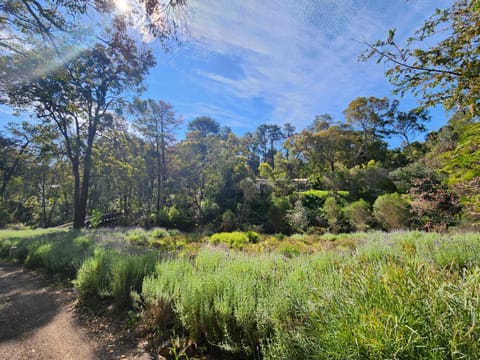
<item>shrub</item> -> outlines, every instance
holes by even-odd
[[[372,215],[369,204],[365,200],[361,199],[357,201],[350,204],[345,208],[344,213],[350,224],[354,227],[356,231],[364,231],[368,229],[370,225],[368,225],[371,220]]]
[[[151,235],[152,238],[157,239],[162,239],[166,237],[169,237],[170,235],[168,231],[164,229],[156,229],[152,231],[150,235]]]
[[[274,197],[271,206],[268,213],[268,223],[266,224],[268,229],[269,230],[274,233],[290,233],[291,229],[287,217],[288,212],[291,208],[289,200],[287,197]]]
[[[297,256],[301,254],[305,251],[305,245],[300,242],[289,241],[285,241],[280,244],[277,251],[281,254],[289,258],[291,258]]]
[[[92,212],[92,216],[90,220],[91,227],[93,228],[97,228],[101,225],[102,221],[102,214],[100,210],[96,209],[95,208]]]
[[[146,245],[148,242],[148,237],[144,230],[140,229],[135,229],[127,232],[127,237],[129,240],[131,242],[138,245]]]
[[[97,300],[110,297],[118,308],[126,308],[132,305],[131,298],[131,291],[140,292],[144,277],[153,272],[157,258],[154,253],[148,253],[143,255],[129,256],[112,251],[97,251],[94,256],[86,260],[79,269],[76,280],[74,280],[74,284],[78,291],[81,300],[88,304],[92,304]]]
[[[111,264],[113,260],[113,256],[110,252],[102,251],[96,251],[93,256],[85,260],[77,272],[77,276],[73,283],[79,294],[80,300],[85,303],[90,303],[105,297],[110,296],[111,292]]]
[[[409,205],[407,200],[397,193],[380,195],[376,200],[373,206],[373,211],[375,219],[387,230],[403,229],[408,227],[409,219]]]
[[[296,232],[303,233],[308,225],[308,217],[307,212],[300,200],[296,201],[293,209],[287,211],[286,218],[288,223],[292,229]]]
[[[232,210],[228,209],[222,214],[222,218],[221,229],[225,231],[232,231],[235,229],[236,225],[236,219],[235,215]]]
[[[329,226],[331,232],[337,233],[342,225],[342,221],[343,213],[341,208],[335,197],[328,197],[325,201],[324,207],[323,207],[326,215]]]
[[[444,230],[450,225],[455,224],[457,217],[461,210],[458,197],[454,194],[448,191],[447,187],[441,184],[437,181],[430,178],[424,178],[422,179],[415,179],[409,192],[411,199],[411,209],[413,214],[414,224],[417,228],[423,229],[429,231],[435,231]]]
[[[253,231],[249,230],[251,231],[247,231],[246,234],[247,237],[249,242],[254,244],[259,242],[260,236],[257,232]]]
[[[79,232],[74,231],[67,233],[59,233],[48,236],[43,236],[35,240],[29,239],[23,240],[24,244],[20,243],[19,246],[18,256],[25,256],[25,265],[33,268],[42,267],[53,273],[66,278],[72,278],[76,275],[76,270],[86,258],[92,254],[93,246],[91,241]]]
[[[259,235],[252,231],[247,232],[249,233],[240,232],[236,231],[237,232],[225,232],[217,233],[211,236],[209,241],[214,244],[223,243],[228,244],[230,248],[235,249],[241,249],[250,242],[250,239],[258,240]],[[256,234],[257,236],[253,235]]]
[[[276,274],[282,274],[281,268],[285,265],[279,257],[253,257],[238,253],[234,254],[210,250],[202,250],[192,262],[178,259],[159,263],[156,267],[154,276],[147,277],[144,281],[142,294],[148,304],[171,303],[181,323],[193,340],[199,344],[209,344],[228,352],[230,359],[234,353],[240,358],[259,358],[259,345],[266,340],[271,330],[268,309],[270,308],[273,291],[277,282]]]
[[[154,272],[156,257],[153,253],[135,256],[125,256],[119,255],[115,256],[111,266],[111,294],[116,305],[120,308],[125,308],[132,305],[131,298],[131,291],[140,292],[141,290],[142,284],[144,277]]]

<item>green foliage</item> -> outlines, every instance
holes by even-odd
[[[464,120],[459,124],[455,124],[456,126],[455,131],[458,138],[454,148],[440,155],[443,165],[441,171],[449,175],[449,184],[455,184],[460,182],[469,181],[480,176],[480,145],[477,143],[480,136],[480,122],[469,122]]]
[[[393,170],[389,175],[396,187],[398,192],[404,194],[408,193],[413,184],[412,182],[416,179],[429,177],[430,178],[435,178],[434,170],[430,168],[423,162],[414,162],[407,165],[403,167]]]
[[[260,326],[258,322],[268,321],[261,312],[267,308],[269,293],[276,281],[276,275],[270,271],[275,264],[282,267],[282,262],[278,259],[269,257],[260,259],[243,255],[235,255],[211,250],[200,252],[192,263],[182,260],[168,261],[157,265],[155,276],[146,278],[143,285],[143,295],[148,303],[171,302],[183,326],[196,342],[212,344],[225,350],[229,353],[251,356],[258,355],[258,344],[270,330],[268,325]]]
[[[255,243],[259,241],[260,235],[253,231],[244,232],[240,232],[236,231],[237,232],[227,232],[217,233],[211,236],[209,240],[211,244],[216,244],[223,243],[229,245],[230,248],[235,249],[242,249],[246,244],[251,243]]]
[[[132,307],[132,297],[144,307],[143,319],[167,339],[181,333],[206,349],[212,349],[223,358],[266,359],[337,359],[354,358],[366,359],[393,358],[412,359],[477,358],[480,353],[478,342],[480,331],[474,322],[480,306],[477,300],[480,275],[480,237],[477,232],[452,235],[416,232],[371,232],[348,235],[298,235],[282,239],[277,252],[265,255],[234,252],[208,247],[200,250],[195,256],[175,257],[160,257],[155,253],[138,254],[101,249],[111,243],[98,239],[97,248],[81,265],[74,283],[83,302],[88,304],[102,299],[112,301],[120,308]],[[73,232],[19,240],[19,245],[27,243],[29,257],[43,266],[51,253],[58,255],[56,246],[70,244],[70,249],[91,248],[90,233]],[[340,245],[334,250],[305,255],[305,249],[310,243],[327,246]],[[259,234],[243,234],[253,242]],[[0,243],[15,239],[3,237],[0,231]],[[105,232],[96,234],[105,237],[113,234]],[[137,323],[138,317],[129,317]]]
[[[277,250],[279,253],[289,258],[295,257],[300,255],[300,254],[304,253],[305,249],[304,251],[305,246],[300,242],[288,241],[283,241],[279,246]]]
[[[324,202],[328,197],[332,195],[332,192],[328,190],[312,190],[307,191],[299,192],[298,193],[302,198],[306,206],[310,205],[317,207],[322,207]],[[349,196],[349,191],[335,191],[335,195],[345,198]]]
[[[400,233],[388,235],[381,233],[359,234],[363,243],[353,255],[346,257],[338,253],[321,254],[297,257],[299,253],[294,244],[284,243],[282,254],[293,259],[286,261],[274,256],[252,256],[207,250],[201,251],[195,260],[173,259],[157,264],[155,275],[144,279],[142,294],[148,304],[170,303],[184,328],[198,344],[211,344],[224,350],[227,357],[257,358],[259,345],[262,358],[270,359],[285,358],[298,359],[302,358],[335,359],[353,358],[372,359],[396,357],[435,359],[461,354],[468,358],[475,358],[480,350],[476,338],[477,328],[472,326],[472,314],[480,310],[476,301],[480,245],[478,234],[439,237],[435,234],[423,234],[418,232]]]
[[[101,225],[102,219],[102,214],[100,210],[96,209],[95,208],[92,212],[92,218],[90,219],[90,223],[92,228],[97,228]]]
[[[222,214],[222,218],[221,229],[225,231],[232,231],[235,229],[236,225],[236,219],[235,215],[232,210],[228,209]]]
[[[326,199],[323,207],[330,229],[333,233],[337,233],[342,225],[343,217],[343,211],[340,205],[337,201],[335,197],[331,196]]]
[[[140,229],[135,229],[133,230],[129,230],[126,234],[127,238],[133,243],[140,245],[146,245],[148,242],[148,236],[144,230]]]
[[[269,210],[268,222],[267,226],[271,227],[271,232],[278,233],[290,233],[290,226],[288,222],[288,213],[291,207],[289,200],[285,197],[275,197]]]
[[[3,205],[3,202],[1,202],[0,205],[0,229],[7,225],[9,221],[9,212],[7,208]]]
[[[403,229],[408,228],[409,218],[409,204],[407,200],[397,193],[387,194],[378,197],[373,206],[373,213],[375,218],[385,229],[390,230]]]
[[[365,200],[361,199],[352,203],[345,207],[344,212],[346,217],[352,226],[358,231],[365,231],[369,228],[369,224],[372,219],[372,215],[371,211],[370,206]]]
[[[18,245],[20,255],[23,247],[26,253],[25,265],[33,268],[42,267],[57,275],[67,278],[72,278],[76,275],[76,270],[87,257],[91,255],[93,249],[91,240],[85,237],[79,232],[72,232],[68,233],[63,233],[55,234],[32,240],[26,239]]]
[[[249,230],[251,231],[247,231],[246,234],[249,242],[255,244],[260,240],[260,234],[256,233],[258,232],[253,231]]]
[[[270,164],[264,162],[259,165],[259,175],[261,178],[268,179],[274,179],[274,173],[273,169]]]
[[[325,202],[328,197],[332,195],[332,191],[322,190],[312,190],[314,189],[298,193],[303,205],[307,211],[309,223],[313,225],[325,225],[323,220],[324,214],[323,209]],[[345,198],[349,196],[349,192],[345,191],[336,191],[335,194],[340,198]]]
[[[397,43],[395,39],[395,30],[391,30],[387,39],[370,44],[361,58],[365,60],[373,57],[377,58],[377,62],[383,62],[387,64],[386,76],[396,88],[395,92],[402,94],[409,90],[420,99],[423,105],[430,106],[441,104],[449,110],[456,108],[463,108],[471,117],[479,115],[478,101],[479,97],[479,89],[477,85],[479,67],[478,60],[478,48],[474,45],[479,36],[480,22],[480,14],[477,0],[455,1],[446,9],[439,9],[408,39],[406,44]]]
[[[74,284],[79,294],[80,299],[87,304],[93,304],[98,300],[107,298],[112,299],[115,305],[120,309],[132,306],[131,296],[131,292],[140,292],[143,278],[153,272],[158,256],[152,253],[147,253],[143,255],[127,256],[117,252],[109,250],[109,251],[100,250],[95,252],[94,256],[87,259],[79,269]]]
[[[111,269],[113,259],[111,253],[104,251],[96,251],[94,255],[84,261],[82,265],[78,270],[76,278],[73,283],[78,292],[80,301],[87,303],[92,303],[111,294],[111,284],[112,280]]]
[[[131,298],[131,292],[140,292],[144,277],[152,273],[154,269],[157,258],[156,254],[148,253],[147,254],[135,256],[115,256],[111,266],[111,295],[118,308],[124,308],[132,305]]]
[[[472,180],[458,183],[454,187],[455,191],[460,197],[460,202],[463,208],[464,218],[471,222],[476,223],[480,223],[480,176]]]
[[[301,196],[304,197],[306,201],[325,201],[326,198],[330,195],[330,191],[324,190],[312,190],[305,191],[297,193]],[[319,203],[315,204],[318,205],[322,205]]]
[[[168,231],[164,229],[155,229],[151,232],[150,236],[154,239],[161,239],[169,237],[170,235]]]
[[[353,167],[346,172],[346,187],[349,191],[351,196],[355,199],[363,198],[372,204],[378,196],[395,191],[395,187],[390,178],[389,177],[388,170],[384,168],[381,164],[371,159],[367,164]]]

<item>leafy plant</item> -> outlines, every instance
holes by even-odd
[[[357,201],[350,204],[345,208],[344,212],[346,217],[352,226],[358,231],[363,231],[367,230],[372,219],[372,215],[371,213],[370,206],[365,200],[361,199]]]
[[[393,193],[391,194],[386,194],[378,197],[373,206],[373,213],[375,218],[385,229],[390,230],[403,229],[408,227],[409,219],[409,214],[410,208],[407,200],[397,193]]]

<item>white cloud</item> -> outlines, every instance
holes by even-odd
[[[386,95],[387,82],[383,75],[383,66],[370,63],[357,63],[357,57],[365,47],[360,41],[364,38],[372,41],[384,36],[390,27],[403,27],[398,33],[402,36],[412,33],[419,24],[419,20],[429,15],[433,6],[431,1],[406,2],[402,0],[383,1],[365,0],[278,0],[274,2],[258,0],[192,0],[190,31],[192,38],[209,51],[222,54],[233,55],[238,58],[242,76],[229,77],[217,71],[199,71],[199,75],[207,81],[209,89],[218,93],[246,99],[260,97],[273,108],[270,121],[279,123],[290,122],[302,127],[310,123],[316,113],[339,113],[357,96]],[[436,2],[435,6],[441,6],[440,2]]]

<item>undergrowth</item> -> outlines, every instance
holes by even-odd
[[[441,234],[414,232],[378,232],[343,235],[298,235],[290,237],[268,236],[249,238],[247,233],[226,233],[214,235],[202,246],[177,249],[167,244],[163,250],[151,245],[158,241],[182,241],[191,246],[185,235],[158,230],[145,233],[146,246],[139,246],[129,235],[104,232],[69,232],[45,234],[27,238],[0,237],[0,254],[5,257],[9,246],[16,246],[16,257],[30,266],[39,266],[73,277],[81,301],[85,303],[103,301],[114,304],[120,309],[134,309],[143,320],[139,322],[166,339],[183,336],[208,353],[215,353],[224,358],[260,359],[480,359],[480,328],[478,324],[480,313],[480,239],[479,233]]]

